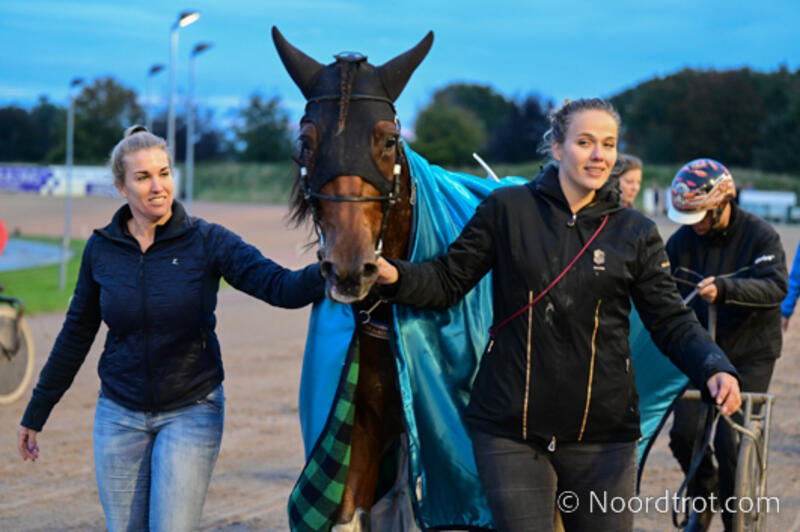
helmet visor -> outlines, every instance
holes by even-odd
[[[670,219],[677,223],[687,225],[692,225],[702,221],[708,211],[704,210],[689,212],[679,211],[673,205],[671,197],[668,196],[668,210],[667,214]]]

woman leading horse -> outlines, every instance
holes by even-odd
[[[600,99],[582,99],[566,103],[552,112],[542,148],[552,161],[528,184],[500,189],[484,201],[445,255],[423,264],[380,260],[380,282],[391,285],[386,291],[395,303],[444,309],[457,301],[492,269],[495,319],[489,343],[474,384],[466,418],[471,430],[477,468],[496,524],[501,531],[551,531],[558,497],[566,530],[633,530],[633,512],[601,512],[591,506],[592,497],[628,500],[633,497],[636,475],[636,442],[642,433],[628,335],[632,299],[658,347],[701,388],[706,388],[726,415],[735,411],[741,403],[736,371],[681,300],[670,274],[669,263],[654,223],[635,211],[619,207],[618,193],[607,180],[616,159],[620,118],[610,103]]]

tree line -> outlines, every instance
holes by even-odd
[[[796,172],[800,164],[800,70],[793,73],[783,67],[771,73],[758,72],[745,68],[725,71],[685,69],[668,76],[650,79],[611,97],[622,116],[621,148],[651,163],[677,164],[699,157],[713,157],[729,165],[781,172]],[[493,163],[516,163],[538,159],[536,148],[547,126],[547,116],[555,103],[536,94],[515,98],[504,96],[486,84],[452,83],[436,91],[414,121],[411,146],[434,163],[449,165],[471,165],[473,151]],[[197,119],[196,160],[285,161],[293,153],[293,132],[288,114],[279,98],[252,94],[245,106],[234,111],[230,127],[223,132],[208,109],[199,111]],[[144,113],[135,91],[110,78],[101,78],[82,88],[75,100],[75,160],[77,164],[102,164],[123,130],[132,123],[144,123]],[[0,161],[51,163],[64,161],[66,110],[43,97],[30,110],[15,106],[0,107]],[[186,127],[182,116],[178,116],[176,132],[176,159],[184,161]],[[166,114],[163,110],[154,120],[153,132],[166,137]]]
[[[518,99],[509,99],[486,85],[455,83],[436,91],[430,103],[420,111],[414,125],[415,140],[411,143],[414,149],[437,164],[466,165],[473,163],[472,153],[476,152],[483,158],[492,162],[515,163],[537,159],[536,148],[548,126],[547,115],[554,105],[534,94]]]
[[[674,74],[645,81],[610,98],[622,116],[621,149],[654,164],[680,164],[699,157],[712,157],[730,166],[748,167],[773,172],[797,173],[800,166],[800,70],[793,73],[783,67],[774,72],[764,73],[745,68],[725,71],[684,69]],[[536,149],[547,127],[547,116],[555,104],[534,94],[518,100],[508,99],[488,86],[453,84],[437,91],[428,105],[420,111],[415,125],[416,141],[412,145],[418,151],[439,164],[470,164],[472,151],[493,162],[513,163],[538,159]]]
[[[212,111],[208,109],[197,109],[195,121],[195,160],[284,161],[291,155],[293,143],[288,114],[277,97],[269,98],[253,93],[244,107],[234,111],[233,125],[225,132],[215,122]],[[145,109],[140,105],[137,93],[110,77],[97,78],[92,84],[83,87],[74,99],[74,164],[105,164],[113,147],[128,127],[134,124],[144,124],[146,120]],[[36,104],[29,109],[14,105],[0,107],[0,161],[48,164],[61,164],[65,161],[67,108],[53,103],[45,96],[41,96]],[[176,118],[176,137],[175,156],[177,161],[184,161],[187,129],[184,112],[179,114]],[[167,136],[167,111],[162,109],[152,120],[152,132],[164,138]]]
[[[729,166],[750,167],[768,171],[797,173],[800,162],[800,69],[793,73],[783,67],[772,73],[757,72],[747,68],[721,71],[685,69],[664,78],[654,78],[610,98],[623,117],[624,128],[622,136],[626,148],[651,163],[676,163],[700,157],[714,157]]]

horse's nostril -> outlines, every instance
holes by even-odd
[[[367,278],[371,278],[377,276],[379,272],[377,264],[373,263],[366,263],[363,267],[363,276]]]
[[[321,273],[324,278],[328,278],[333,273],[334,269],[333,262],[326,260],[321,262],[320,269],[321,269]]]

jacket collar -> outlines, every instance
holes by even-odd
[[[702,238],[709,242],[725,242],[730,238],[732,234],[736,233],[738,227],[742,222],[742,217],[740,214],[740,210],[736,202],[732,201],[730,203],[731,212],[728,225],[725,228],[711,231],[700,238]]]
[[[569,205],[562,190],[558,177],[558,163],[551,162],[541,169],[539,173],[531,182],[536,191],[547,197],[550,201],[571,212]],[[578,214],[587,215],[602,215],[622,209],[619,203],[620,193],[610,178],[596,193],[594,200],[580,210]]]
[[[194,224],[194,220],[188,215],[180,202],[173,200],[172,207],[172,214],[165,224],[156,226],[156,230],[154,239],[154,243],[178,237],[190,230]],[[129,243],[134,243],[138,248],[138,244],[128,230],[127,224],[132,215],[129,205],[126,203],[117,210],[109,224],[103,228],[95,229],[94,233],[112,240]]]

